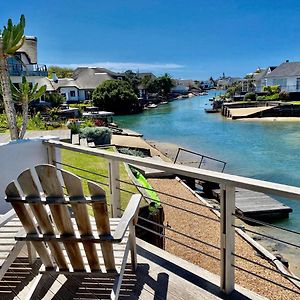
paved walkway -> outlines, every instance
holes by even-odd
[[[25,135],[25,138],[32,138],[44,136],[57,136],[61,140],[70,138],[70,130],[68,129],[58,129],[56,130],[47,130],[31,131],[27,131]],[[3,133],[1,134],[0,135],[0,143],[5,143],[10,141],[10,137],[9,133]]]

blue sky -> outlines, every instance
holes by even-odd
[[[81,65],[102,66],[115,70],[151,71],[158,75],[167,72],[176,78],[206,79],[210,76],[217,77],[223,74],[234,76],[243,76],[259,67],[279,64],[287,59],[291,61],[300,61],[300,1],[296,0],[246,0],[185,1],[173,0],[115,0],[111,1],[95,0],[78,0],[26,1],[12,0],[1,3],[1,27],[6,23],[8,18],[12,18],[14,22],[18,21],[20,14],[24,14],[26,19],[26,35],[34,35],[38,37],[38,49],[39,63],[73,66]]]

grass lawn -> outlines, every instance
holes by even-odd
[[[287,101],[290,103],[300,105],[300,101]]]
[[[83,170],[78,170],[67,166],[63,166],[63,169],[67,170],[83,178],[83,184],[84,192],[87,196],[89,194],[86,182],[87,180],[96,181],[106,192],[108,204],[110,200],[109,197],[109,190],[108,186],[103,185],[98,182],[108,184],[109,180],[100,175],[108,176],[108,162],[106,159],[90,155],[62,149],[61,152],[61,159],[62,163],[67,164]],[[125,192],[121,191],[121,208],[125,209],[130,198],[131,198],[132,194]],[[126,181],[131,182],[131,181],[126,171],[124,164],[120,162],[120,179]],[[120,188],[128,190],[134,193],[138,193],[137,189],[134,186],[122,183]],[[96,173],[98,174],[93,174],[83,171],[85,170]],[[113,151],[112,147],[109,151]],[[143,201],[142,205],[146,203]]]

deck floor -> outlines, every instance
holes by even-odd
[[[130,272],[129,266],[125,273],[121,291],[120,299],[202,299],[206,300],[215,299],[226,299],[226,297],[219,292],[219,277],[199,267],[187,262],[145,242],[138,240],[138,268],[136,274]],[[40,282],[32,299],[108,299],[113,283],[111,279],[101,279],[90,277],[81,278],[77,277],[67,278],[62,275],[55,277],[44,276]],[[39,260],[32,266],[30,266],[26,257],[26,248],[24,248],[14,263],[0,283],[0,299],[24,299],[28,296],[29,291],[35,284],[40,264]],[[230,299],[265,299],[245,289],[237,286]]]

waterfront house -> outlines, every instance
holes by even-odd
[[[270,66],[267,68],[263,69],[259,69],[255,72],[253,74],[253,83],[255,87],[255,91],[258,92],[262,92],[263,90],[263,88],[266,84],[266,76],[272,72],[276,67],[277,66]]]
[[[67,102],[77,102],[91,99],[92,92],[95,90],[98,85],[107,80],[117,79],[118,80],[124,80],[124,74],[114,72],[104,68],[92,67],[80,67],[74,70],[72,78],[58,78],[54,75],[54,79],[40,78],[36,81],[40,84],[47,84],[47,92],[58,92],[62,94],[65,98]]]
[[[22,47],[16,52],[14,56],[8,58],[8,66],[10,78],[13,83],[21,83],[22,77],[26,75],[28,81],[34,83],[38,80],[43,77],[48,76],[47,68],[46,65],[38,64],[37,47],[37,38],[33,36],[26,36],[25,41]]]
[[[276,85],[280,86],[281,90],[281,91],[292,92],[300,92],[300,62],[292,62],[286,61],[277,67],[265,76],[265,85],[268,86],[272,86]]]

